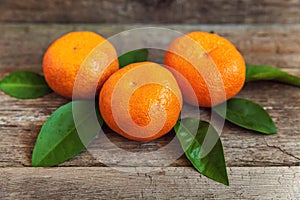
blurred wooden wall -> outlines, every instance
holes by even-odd
[[[0,0],[0,22],[21,22],[44,23],[122,23],[126,24],[131,23],[148,23],[152,24],[167,23],[178,24],[182,23],[189,24],[215,24],[234,23],[253,24],[276,23],[300,23],[300,0],[219,0]]]

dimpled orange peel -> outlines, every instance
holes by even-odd
[[[129,139],[144,142],[156,139],[168,133],[173,127],[178,119],[182,105],[182,98],[180,90],[174,77],[170,71],[156,63],[150,62],[141,62],[128,65],[113,74],[109,78],[104,84],[101,90],[99,98],[99,104],[101,115],[108,126],[117,133]]]
[[[191,86],[193,91],[186,89],[187,82],[175,76],[182,91],[183,97],[186,102],[192,105],[206,107],[210,107],[219,104],[236,95],[244,86],[246,69],[244,58],[231,42],[225,38],[215,34],[204,32],[192,32],[174,40],[169,47],[165,57],[164,64],[168,66],[184,77]],[[189,61],[191,60],[195,63],[203,61],[209,63],[209,59],[214,63],[202,66],[200,70]],[[198,98],[193,98],[195,93]]]
[[[47,50],[44,56],[42,66],[43,64],[43,70],[46,81],[53,91],[68,99],[91,99],[96,96],[104,82],[113,72],[117,71],[119,66],[115,49],[105,38],[93,32],[71,32],[64,35],[53,42]],[[73,89],[76,81],[78,81],[76,89],[76,93],[73,97]],[[78,74],[80,70],[80,74]]]

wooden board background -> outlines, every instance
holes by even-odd
[[[205,199],[300,199],[300,92],[299,88],[277,83],[258,82],[246,84],[239,96],[255,101],[264,106],[273,118],[278,129],[278,134],[267,136],[242,129],[226,122],[221,138],[223,143],[231,186],[227,187],[209,180],[195,171],[183,155],[166,167],[162,166],[162,161],[169,158],[170,152],[165,152],[158,157],[134,158],[128,159],[125,154],[117,155],[112,154],[119,147],[130,152],[152,152],[165,145],[175,136],[173,132],[158,140],[146,143],[128,141],[105,128],[105,135],[118,147],[109,149],[105,144],[97,143],[90,150],[95,150],[98,145],[103,145],[100,162],[87,151],[54,168],[30,168],[31,154],[36,138],[43,123],[56,108],[68,102],[54,93],[35,100],[19,100],[0,93],[0,199],[55,199],[59,198],[66,199],[98,198],[105,199],[117,198],[138,199]],[[248,64],[263,64],[278,67],[300,77],[300,14],[298,0],[280,1],[263,0],[255,3],[247,0],[231,1],[216,0],[208,1],[161,1],[98,1],[94,0],[40,1],[31,0],[25,1],[16,1],[0,0],[0,79],[11,72],[18,70],[31,70],[42,73],[41,64],[42,57],[49,44],[58,37],[69,31],[84,30],[94,31],[108,37],[125,30],[139,27],[156,26],[173,29],[184,33],[197,30],[214,31],[229,38],[243,54]],[[209,113],[202,110],[202,117],[209,118]]]
[[[9,0],[1,0],[0,13],[0,21],[9,22],[16,22],[65,23],[157,23],[175,23],[196,24],[203,23],[207,24],[234,23],[299,23],[300,8],[300,0],[262,0],[258,1],[244,0],[233,0],[229,1],[223,0],[127,0],[55,0],[25,0],[27,1],[17,0],[13,1]]]

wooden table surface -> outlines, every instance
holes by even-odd
[[[202,197],[243,199],[244,198],[288,198],[295,199],[300,198],[300,94],[299,88],[276,83],[259,82],[246,84],[239,96],[256,101],[265,107],[275,121],[278,128],[278,134],[266,136],[242,129],[226,122],[221,138],[223,143],[228,169],[230,183],[229,187],[216,183],[197,173],[191,166],[184,155],[166,167],[161,166],[160,160],[168,158],[168,153],[163,154],[159,157],[133,159],[128,166],[120,164],[120,159],[115,159],[113,153],[116,149],[107,149],[102,157],[103,163],[99,162],[87,151],[57,167],[49,168],[30,168],[32,150],[37,136],[43,123],[54,110],[68,101],[55,94],[50,94],[42,98],[31,100],[19,100],[0,93],[1,110],[0,121],[0,175],[1,179],[0,188],[0,198],[29,197],[52,198],[80,198],[93,196],[107,198],[111,197],[128,198],[141,197],[174,198],[193,198]],[[241,50],[248,64],[265,64],[275,66],[296,75],[300,76],[300,25],[270,26],[245,25],[241,26],[229,25],[165,25],[165,27],[185,32],[196,30],[208,31],[213,30],[228,37]],[[0,24],[0,79],[12,71],[24,69],[41,72],[41,60],[43,53],[51,41],[66,32],[76,30],[90,30],[98,32],[106,36],[110,36],[121,31],[137,27],[146,27],[139,25],[74,25]],[[169,134],[161,139],[144,144],[136,142],[130,142],[106,129],[108,137],[118,146],[129,151],[153,151],[166,144],[171,140],[175,133]]]
[[[264,106],[274,120],[278,129],[278,134],[267,136],[242,129],[229,123],[225,124],[221,138],[223,144],[230,184],[228,187],[210,180],[196,172],[184,155],[175,160],[168,166],[162,166],[161,161],[168,158],[171,152],[166,152],[157,157],[132,158],[129,162],[125,162],[127,158],[125,154],[115,155],[116,148],[121,148],[129,152],[152,152],[167,144],[174,136],[173,132],[155,141],[144,143],[129,141],[105,128],[106,135],[117,147],[108,149],[104,144],[100,163],[88,150],[83,152],[74,158],[56,167],[48,168],[30,168],[32,150],[36,139],[42,125],[52,112],[68,101],[53,93],[39,99],[27,100],[19,100],[0,93],[0,199],[90,199],[94,198],[109,199],[123,198],[130,199],[142,198],[149,199],[198,199],[202,198],[223,199],[300,199],[300,92],[299,88],[277,83],[263,82],[247,83],[238,96],[252,100]],[[11,72],[18,70],[31,70],[42,73],[41,60],[44,52],[52,41],[66,32],[78,30],[88,30],[97,32],[107,37],[111,36],[122,31],[138,27],[157,26],[173,29],[184,33],[197,30],[216,32],[229,38],[243,54],[248,64],[261,64],[275,66],[300,77],[300,35],[299,0],[274,3],[270,0],[264,0],[254,6],[246,0],[227,4],[220,13],[213,12],[204,4],[191,3],[187,5],[179,1],[166,1],[162,4],[157,2],[145,9],[150,1],[121,1],[114,7],[112,3],[118,0],[100,2],[95,0],[53,1],[39,1],[29,0],[31,7],[22,1],[13,1],[3,0],[0,11],[0,79]],[[216,10],[225,0],[214,0],[210,3]],[[167,13],[168,8],[175,12],[182,12],[181,18]],[[98,6],[105,9],[102,13],[91,9]],[[207,11],[208,16],[202,13],[195,15],[197,10]],[[130,8],[139,10],[133,15]],[[176,25],[159,23],[186,23]],[[111,12],[118,12],[118,16],[113,16]],[[144,25],[135,23],[156,23]],[[74,12],[64,12],[72,8]],[[82,16],[74,13],[82,11]],[[193,14],[184,11],[191,9]],[[239,10],[232,16],[233,10]],[[204,112],[204,118],[210,116]],[[247,13],[240,11],[246,8]],[[59,25],[55,22],[65,22]],[[152,16],[147,12],[153,12]],[[162,13],[167,14],[163,18]]]

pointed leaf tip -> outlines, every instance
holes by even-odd
[[[16,71],[4,77],[0,82],[0,89],[6,94],[16,98],[23,99],[31,99],[38,98],[52,92],[52,91],[45,81],[44,77],[34,72],[26,71]]]
[[[265,134],[273,134],[277,133],[277,129],[272,119],[268,113],[264,110],[262,106],[249,100],[240,98],[232,98],[226,102],[226,107],[222,104],[215,107],[212,109],[219,115],[232,123],[244,128],[255,131]],[[223,109],[226,109],[225,113]]]
[[[211,179],[228,186],[229,183],[226,166],[222,144],[218,134],[214,128],[207,122],[199,120],[195,118],[187,118],[178,121],[174,128],[175,132],[186,155],[197,171]]]

